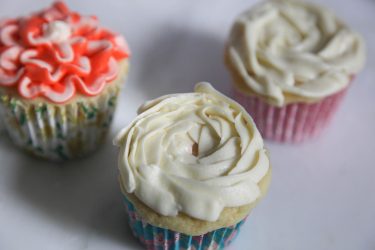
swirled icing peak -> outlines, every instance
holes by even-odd
[[[236,207],[252,203],[261,195],[258,184],[269,171],[269,160],[263,145],[263,141],[252,119],[240,105],[216,91],[207,83],[196,84],[195,93],[176,94],[166,95],[146,103],[139,109],[139,114],[131,124],[120,132],[114,141],[120,148],[119,166],[123,188],[129,193],[134,193],[138,199],[158,213],[167,216],[175,216],[182,212],[194,218],[209,221],[216,221],[225,207]]]
[[[305,99],[318,100],[341,90],[347,86],[352,76],[362,69],[365,58],[365,52],[364,43],[360,35],[352,31],[331,12],[326,9],[303,1],[291,0],[272,0],[262,2],[239,16],[234,25],[231,32],[228,47],[230,65],[240,77],[243,82],[237,86],[242,90],[257,94],[265,97],[272,103],[279,106],[284,105],[287,100],[287,96],[296,96]]]
[[[115,79],[118,74],[118,62],[129,57],[129,50],[123,37],[99,26],[96,16],[84,16],[69,10],[63,2],[56,2],[49,8],[25,17],[6,20],[0,24],[0,87],[15,88],[20,96],[27,99],[33,99],[37,97],[42,97],[54,103],[66,103],[78,93],[85,96],[94,96],[99,94],[105,87],[107,83]]]

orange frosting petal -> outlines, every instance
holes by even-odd
[[[77,93],[88,96],[94,96],[100,94],[106,84],[115,79],[118,73],[117,65],[119,61],[129,57],[130,53],[125,39],[121,36],[99,26],[96,16],[84,16],[72,11],[62,2],[56,2],[49,8],[36,13],[28,17],[5,20],[0,25],[0,86],[16,88],[21,96],[27,99],[42,97],[54,103],[64,103],[70,100]]]

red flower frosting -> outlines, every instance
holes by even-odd
[[[38,97],[43,97],[54,103],[64,103],[70,100],[77,93],[88,96],[98,95],[103,90],[107,83],[115,79],[118,74],[118,62],[129,57],[129,50],[123,37],[99,26],[96,16],[82,16],[75,12],[70,11],[64,3],[57,2],[49,8],[27,17],[7,20],[0,23],[0,86],[17,88],[18,93],[24,98],[31,99]]]

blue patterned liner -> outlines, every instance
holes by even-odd
[[[199,236],[192,236],[154,226],[144,221],[138,214],[132,203],[124,196],[124,203],[128,213],[128,221],[133,234],[148,250],[210,250],[223,249],[231,243],[235,238],[246,219],[233,226],[219,229]]]

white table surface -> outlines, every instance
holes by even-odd
[[[328,1],[318,0],[333,9],[354,28],[364,34],[368,47],[368,58],[366,68],[357,78],[340,110],[328,130],[317,140],[301,145],[281,145],[268,142],[273,168],[273,179],[269,194],[253,212],[231,249],[246,250],[257,249],[274,250],[371,250],[375,249],[375,196],[374,192],[375,174],[375,50],[375,0],[335,0]],[[59,165],[37,160],[25,155],[14,148],[4,135],[0,135],[0,250],[57,250],[61,249],[76,250],[87,249],[94,250],[143,249],[132,236],[127,225],[116,178],[116,163],[117,153],[110,140],[97,153],[86,159]],[[223,49],[230,26],[236,15],[251,5],[253,1],[225,0],[186,1],[166,0],[154,2],[142,0],[135,1],[105,0],[71,0],[67,3],[74,9],[84,13],[96,14],[104,24],[124,34],[129,42],[132,52],[130,75],[122,95],[110,137],[135,117],[136,108],[145,100],[169,93],[192,91],[194,83],[204,80],[211,82],[224,93],[230,93],[230,78],[223,64]],[[12,17],[46,6],[51,1],[9,0],[0,0],[0,16]]]

